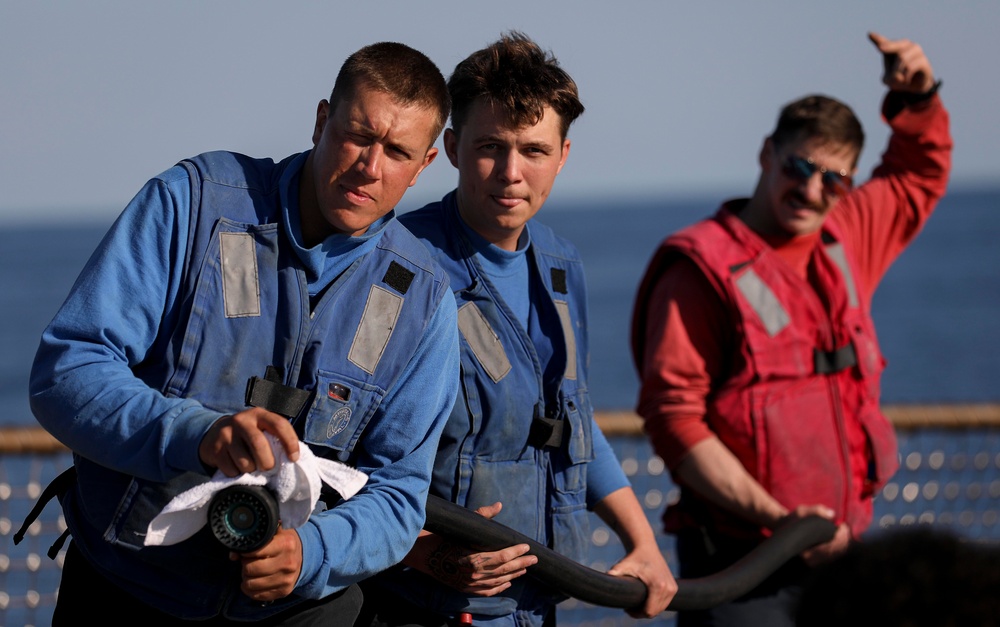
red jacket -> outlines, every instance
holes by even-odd
[[[894,130],[887,149],[871,180],[842,199],[832,211],[814,247],[803,249],[812,270],[808,281],[786,263],[788,250],[775,251],[734,216],[739,201],[726,205],[717,216],[668,238],[650,263],[636,299],[632,331],[633,354],[643,379],[638,408],[655,449],[673,470],[695,443],[714,434],[731,449],[754,477],[787,507],[825,502],[850,524],[856,536],[866,529],[872,515],[871,497],[897,466],[891,427],[878,411],[879,374],[884,366],[869,313],[872,294],[888,267],[917,234],[945,190],[950,164],[951,144],[947,114],[938,97],[908,109],[893,107],[891,93],[882,111]],[[667,532],[689,523],[692,515],[702,523],[714,521],[718,530],[739,537],[761,536],[765,531],[687,495],[666,513]]]
[[[858,278],[849,244],[840,240],[836,225],[828,221],[821,235],[823,243],[812,251],[818,284],[812,290],[775,252],[737,217],[724,207],[714,218],[689,227],[666,240],[649,267],[660,268],[678,253],[692,259],[710,280],[728,310],[730,321],[741,338],[740,356],[724,385],[707,400],[705,419],[711,429],[767,491],[790,510],[801,504],[823,503],[836,511],[838,520],[846,520],[857,535],[871,522],[871,502],[851,499],[850,478],[849,421],[857,420],[868,437],[870,458],[868,496],[883,485],[898,467],[896,443],[892,427],[879,410],[879,377],[884,365],[867,302],[858,297]],[[640,317],[652,283],[648,279],[640,289],[636,310]],[[725,516],[711,511],[717,525],[725,526]],[[638,356],[642,354],[641,342],[636,345]],[[643,320],[635,328],[646,328]]]

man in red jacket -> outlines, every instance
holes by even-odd
[[[681,613],[679,625],[791,625],[799,587],[810,566],[843,552],[871,524],[873,496],[898,467],[893,427],[879,411],[879,377],[884,365],[870,315],[871,295],[890,264],[915,237],[945,191],[951,152],[948,117],[937,93],[939,84],[921,47],[907,40],[890,40],[873,33],[868,36],[884,57],[887,92],[881,112],[893,131],[888,147],[870,181],[855,189],[853,179],[863,140],[862,127],[848,106],[825,96],[810,96],[786,105],[760,152],[761,174],[752,198],[725,202],[715,216],[668,237],[653,256],[636,297],[631,344],[642,381],[638,409],[654,446],[683,490],[681,498],[664,516],[666,531],[677,535],[682,578],[700,577],[730,565],[787,521],[816,513],[838,524],[836,537],[795,559],[747,597],[706,612]]]

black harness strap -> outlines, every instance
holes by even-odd
[[[832,374],[846,369],[852,367],[857,364],[857,357],[854,345],[850,343],[842,347],[833,351],[822,351],[818,349],[814,349],[814,371],[818,374]]]
[[[245,401],[248,406],[259,407],[292,419],[296,418],[310,401],[312,396],[311,392],[288,386],[282,384],[280,374],[277,369],[268,365],[264,379],[255,376],[248,379]]]
[[[528,444],[536,448],[553,447],[558,447],[563,443],[564,429],[564,420],[558,419],[552,419],[541,417],[535,417],[531,424],[528,440]]]
[[[20,543],[31,524],[36,520],[47,503],[55,497],[60,497],[65,494],[76,481],[76,471],[75,466],[70,466],[48,484],[30,511],[19,529],[13,536],[13,541],[15,545]],[[67,528],[56,540],[47,552],[49,558],[54,560],[69,534],[69,530]]]

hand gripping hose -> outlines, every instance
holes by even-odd
[[[625,609],[641,606],[647,594],[646,586],[636,578],[614,576],[591,569],[557,553],[509,527],[485,518],[468,509],[432,495],[428,497],[425,529],[469,546],[492,552],[517,544],[527,544],[538,562],[527,571],[543,583],[567,595],[595,605]],[[778,529],[775,533],[734,564],[720,572],[707,577],[677,580],[678,591],[667,608],[673,611],[684,611],[710,608],[735,599],[750,591],[791,558],[811,547],[833,538],[837,526],[829,520],[814,516],[795,521]]]

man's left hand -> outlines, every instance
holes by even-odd
[[[635,618],[651,618],[663,612],[676,593],[678,586],[659,548],[655,545],[647,548],[638,548],[629,553],[609,570],[608,574],[618,576],[633,576],[645,584],[648,591],[644,606],[627,610],[628,614]]]
[[[302,548],[300,538],[294,530],[279,529],[273,539],[265,546],[255,551],[244,553],[233,553],[231,557],[242,562],[242,582],[241,589],[245,595],[256,601],[264,602],[276,600],[287,596],[293,591],[302,567]]]
[[[884,73],[882,81],[890,90],[904,92],[920,94],[928,92],[935,85],[935,77],[929,61],[920,45],[907,39],[891,40],[877,33],[871,32],[867,35],[883,55],[884,61]]]
[[[806,564],[813,567],[826,563],[841,555],[849,548],[852,538],[849,526],[845,523],[840,523],[833,538],[829,541],[806,550],[800,555]]]
[[[816,566],[828,561],[844,553],[850,545],[852,538],[849,526],[842,522],[837,524],[836,532],[831,540],[808,549],[800,554],[804,562],[810,566]],[[810,505],[801,505],[784,517],[778,527],[796,520],[804,519],[810,516],[818,516],[835,522],[835,511],[825,505],[814,504]]]

